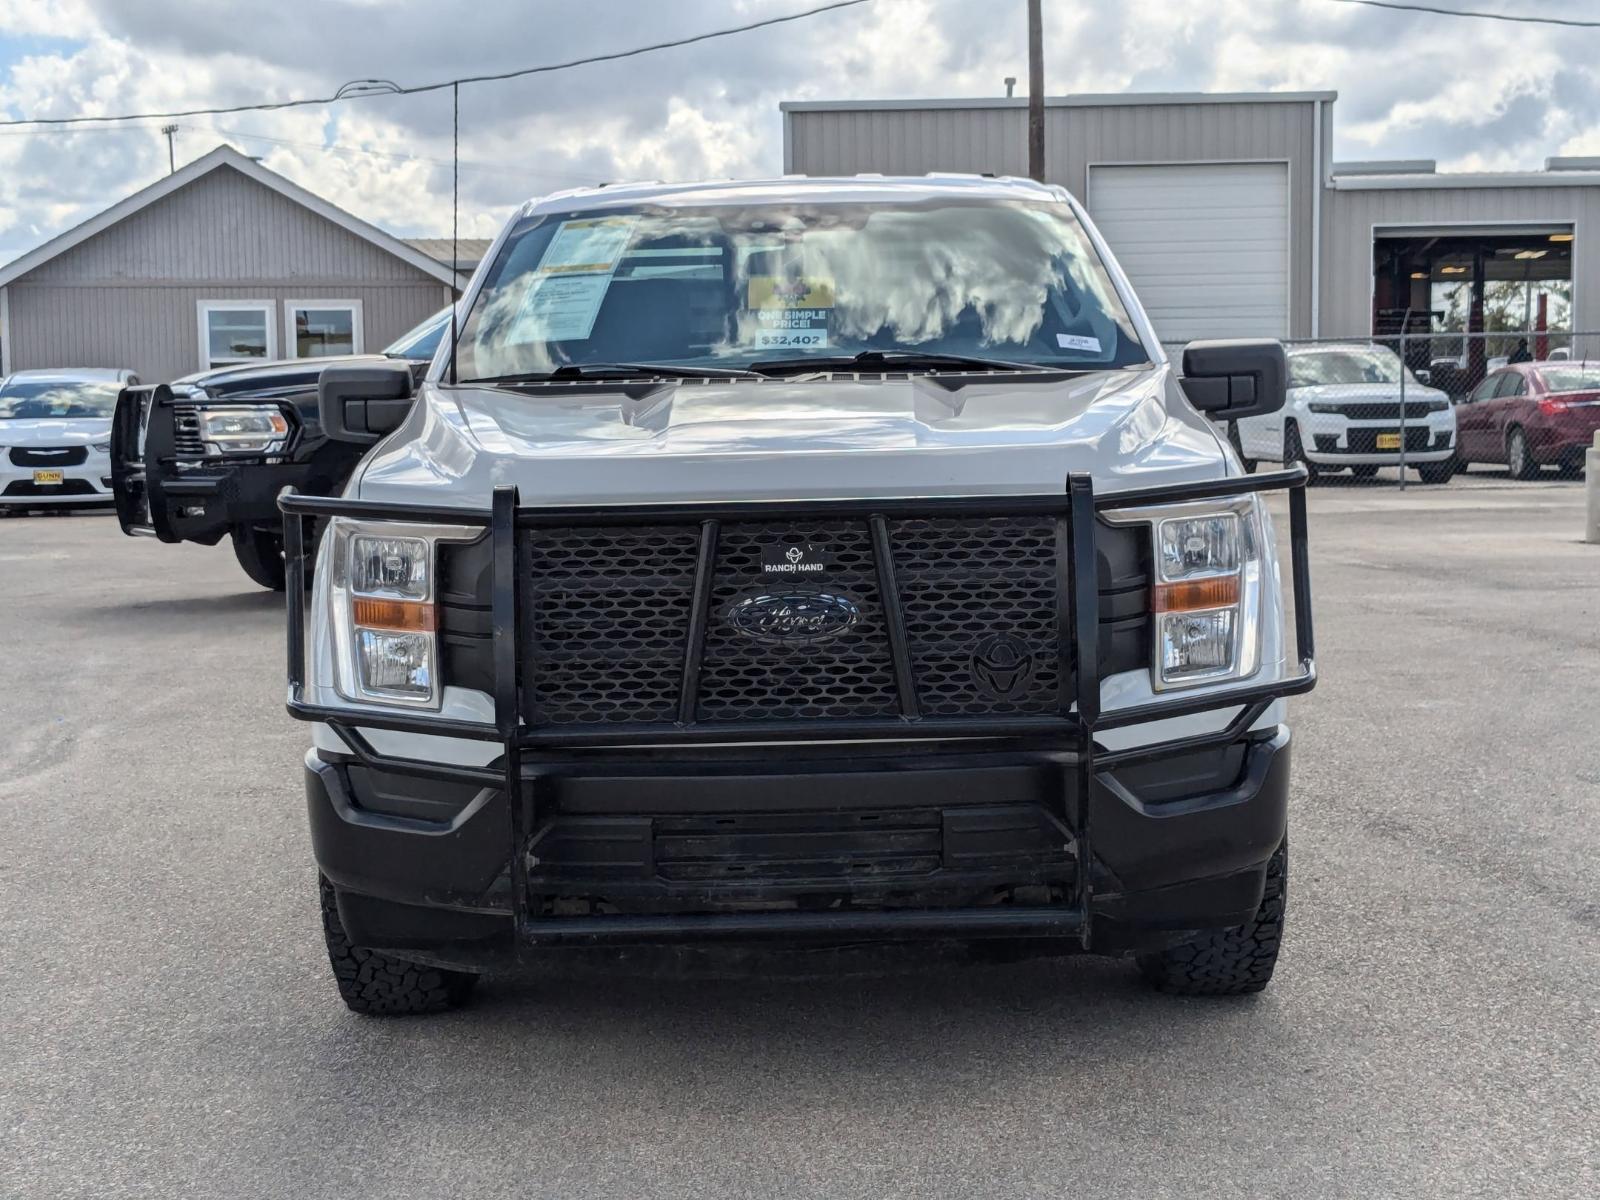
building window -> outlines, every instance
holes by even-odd
[[[363,350],[362,312],[360,300],[306,300],[287,302],[285,306],[286,334],[290,356],[297,358],[306,358],[358,354]]]
[[[276,354],[272,303],[268,301],[198,301],[200,366],[203,371],[231,364],[273,358]]]

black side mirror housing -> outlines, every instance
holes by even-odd
[[[1182,354],[1181,386],[1194,407],[1212,419],[1233,419],[1276,412],[1285,405],[1288,379],[1287,357],[1280,342],[1273,340],[1229,339],[1189,342]]]
[[[402,423],[411,408],[414,388],[411,366],[404,363],[371,365],[329,366],[320,375],[318,390],[319,419],[326,436],[337,441],[365,445],[375,444]]]

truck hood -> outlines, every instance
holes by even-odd
[[[103,440],[109,437],[111,421],[109,417],[71,417],[67,418],[40,418],[0,419],[0,446],[36,447],[81,445]]]
[[[524,390],[425,383],[406,423],[368,457],[346,492],[365,500],[486,507],[494,486],[515,485],[523,505],[1000,494],[1061,491],[1069,472],[1091,472],[1100,491],[1221,478],[1233,469],[1214,429],[1180,399],[1167,364],[1138,371],[1105,372],[1049,382],[1022,382],[1000,374],[953,388],[925,376],[889,378],[846,376],[755,381],[691,381],[623,386],[592,382]]]

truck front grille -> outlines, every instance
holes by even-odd
[[[523,707],[529,725],[657,723],[677,721],[685,695],[694,722],[815,721],[893,717],[903,711],[889,628],[896,612],[903,623],[912,694],[922,717],[1044,715],[1061,711],[1056,529],[1050,517],[965,517],[884,521],[888,562],[880,564],[871,522],[865,519],[722,522],[709,563],[704,635],[697,667],[690,661],[701,525],[538,528],[523,533]],[[812,641],[752,632],[750,620],[792,603],[819,606],[828,625]],[[824,567],[794,580],[772,571],[791,548]],[[884,596],[884,577],[894,579],[894,594]]]

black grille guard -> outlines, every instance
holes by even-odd
[[[525,848],[538,819],[539,781],[544,765],[573,750],[642,750],[759,742],[856,741],[889,745],[912,738],[998,738],[1049,756],[1076,775],[1076,787],[1054,816],[1072,836],[1079,886],[1070,906],[594,917],[529,917],[526,853],[510,854],[511,907],[523,945],[762,937],[1073,936],[1088,944],[1092,896],[1089,797],[1099,771],[1230,743],[1244,736],[1275,700],[1312,690],[1316,675],[1310,591],[1305,469],[1096,495],[1090,475],[1073,473],[1060,494],[523,508],[511,486],[496,487],[489,510],[407,505],[285,493],[278,501],[285,517],[288,713],[298,719],[325,723],[368,769],[497,788],[523,802],[508,804],[510,846]],[[1063,630],[1060,711],[1046,716],[923,718],[905,715],[863,719],[786,721],[695,721],[693,702],[710,613],[710,561],[721,521],[835,517],[867,520],[876,533],[892,517],[1049,515],[1057,528],[1057,602]],[[1297,673],[1287,678],[1166,697],[1102,714],[1098,662],[1096,512],[1268,492],[1288,491]],[[490,722],[309,703],[305,700],[306,522],[335,516],[488,529],[492,556],[491,642],[494,720]],[[518,688],[519,636],[518,531],[541,527],[676,524],[699,521],[702,540],[680,686],[679,721],[597,729],[529,725],[523,717]],[[498,743],[500,763],[481,767],[437,763],[379,753],[357,727]],[[1098,732],[1164,719],[1236,707],[1240,711],[1220,730],[1117,750],[1097,744]],[[912,685],[904,621],[892,613],[885,629],[902,693]]]

